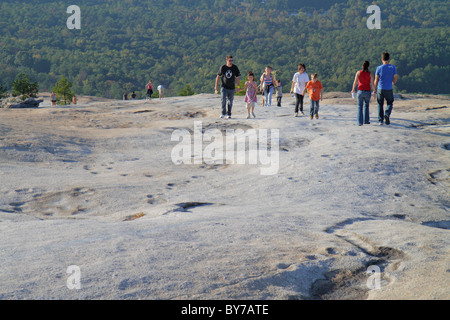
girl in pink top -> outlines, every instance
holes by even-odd
[[[247,118],[248,120],[250,117],[250,112],[255,119],[254,108],[257,101],[257,85],[255,81],[254,80],[254,75],[251,70],[248,73],[248,80],[244,85],[244,90],[246,90],[246,93],[244,101],[245,101],[247,105],[247,109],[248,113]]]

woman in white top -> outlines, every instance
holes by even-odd
[[[308,74],[306,72],[306,68],[304,64],[300,63],[298,66],[298,72],[295,73],[293,77],[291,90],[290,92],[295,94],[296,101],[295,106],[295,115],[293,116],[297,117],[300,110],[301,115],[303,115],[303,100],[304,96],[303,95],[303,91],[305,87],[309,80]]]

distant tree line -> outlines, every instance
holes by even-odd
[[[287,91],[299,63],[306,63],[308,73],[317,72],[326,91],[350,91],[354,75],[364,60],[370,60],[372,72],[380,62],[380,54],[388,50],[399,72],[399,80],[396,89],[400,92],[449,94],[450,48],[450,14],[447,0],[379,0],[375,3],[381,8],[381,30],[370,30],[366,27],[368,2],[360,0],[335,1],[271,0],[230,1],[226,0],[126,0],[108,1],[86,0],[76,3],[81,9],[81,30],[67,30],[67,2],[58,0],[4,0],[0,4],[0,76],[3,92],[10,89],[18,74],[24,74],[38,82],[41,90],[51,91],[63,75],[72,85],[71,90],[79,95],[94,95],[120,99],[124,92],[136,91],[141,97],[145,97],[145,84],[151,79],[155,86],[163,83],[167,95],[173,95],[212,92],[217,71],[227,54],[232,54],[243,75],[252,70],[258,80],[266,65],[271,65]]]

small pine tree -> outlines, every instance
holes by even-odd
[[[67,80],[63,75],[60,80],[57,82],[53,88],[53,92],[55,92],[57,101],[61,103],[66,104],[71,102],[74,95],[74,93],[72,90],[72,83]]]
[[[13,80],[12,86],[13,92],[13,96],[21,96],[21,99],[24,100],[29,97],[36,97],[36,96],[38,92],[38,83],[36,82],[31,82],[29,78],[26,74],[22,73],[17,76],[17,77],[14,82]]]
[[[195,94],[193,90],[189,84],[187,84],[184,89],[180,90],[179,92],[179,96],[188,96],[193,95]]]

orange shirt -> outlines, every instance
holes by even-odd
[[[320,100],[320,90],[324,88],[323,87],[320,81],[316,80],[318,81],[314,82],[311,79],[306,85],[306,87],[310,96],[310,99],[316,101]]]

